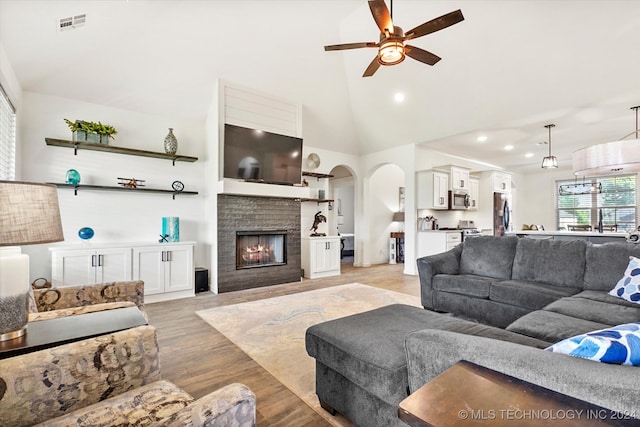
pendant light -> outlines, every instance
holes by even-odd
[[[636,118],[635,131],[626,135],[617,141],[595,145],[578,150],[574,152],[572,157],[573,165],[573,171],[576,176],[588,176],[586,177],[618,175],[625,173],[635,173],[640,172],[640,127],[638,113],[640,106],[630,108],[636,112]],[[635,139],[625,140],[625,138],[635,134]]]
[[[544,126],[547,128],[549,133],[549,138],[548,142],[549,148],[549,155],[543,158],[541,167],[547,169],[553,168],[557,168],[558,166],[558,162],[556,157],[551,155],[551,128],[555,127],[555,124],[549,124]]]

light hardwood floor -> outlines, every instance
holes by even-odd
[[[257,395],[257,426],[329,426],[325,420],[235,345],[201,319],[195,312],[209,308],[268,298],[355,282],[419,296],[419,283],[418,276],[403,275],[403,265],[380,265],[364,268],[352,267],[350,257],[343,260],[342,275],[323,279],[304,279],[300,282],[220,294],[200,293],[191,298],[145,305],[151,324],[157,329],[160,348],[161,371],[163,378],[173,382],[196,398],[200,397],[229,383],[238,382],[245,384]]]

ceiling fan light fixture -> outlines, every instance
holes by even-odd
[[[385,66],[397,64],[401,62],[405,59],[405,49],[404,44],[400,41],[394,40],[390,40],[382,43],[379,49],[378,54],[378,60],[380,64]]]
[[[551,128],[555,127],[555,124],[549,124],[544,126],[547,128],[549,133],[549,138],[548,142],[549,148],[549,154],[543,158],[541,167],[545,169],[558,168],[558,161],[556,157],[551,154]]]

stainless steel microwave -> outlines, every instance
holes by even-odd
[[[449,191],[449,210],[465,210],[469,208],[470,204],[470,196],[467,191],[457,190]]]

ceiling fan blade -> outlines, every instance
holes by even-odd
[[[394,33],[394,28],[389,10],[385,4],[384,0],[371,0],[368,1],[371,12],[376,23],[382,34],[388,34],[384,31],[386,30],[390,33]]]
[[[433,65],[442,59],[440,57],[432,53],[422,49],[414,46],[406,45],[405,50],[406,55],[416,60],[429,65]]]
[[[464,20],[464,17],[461,10],[456,10],[422,24],[406,32],[405,40],[411,40],[441,30]]]
[[[366,69],[362,77],[368,77],[373,76],[373,74],[377,71],[380,66],[380,64],[378,61],[378,57],[376,56]]]
[[[377,43],[371,42],[361,42],[357,43],[353,43],[333,45],[325,46],[323,50],[327,51],[341,50],[352,49],[370,47],[378,47]]]

